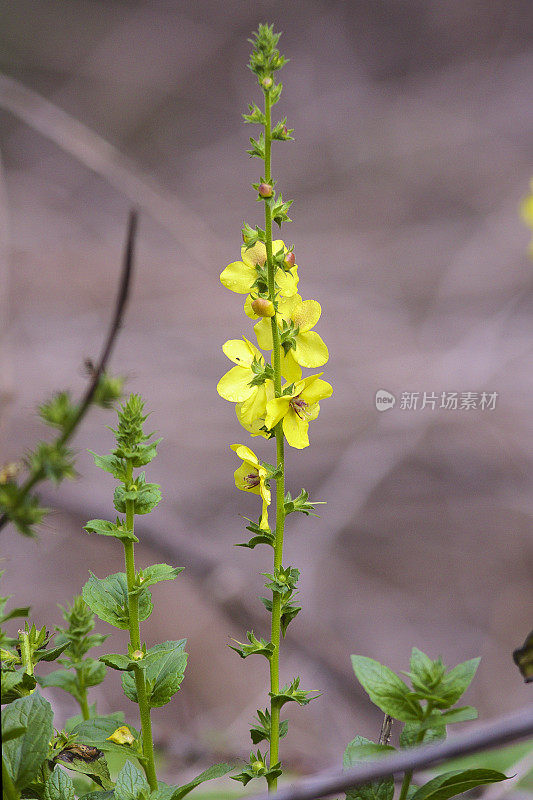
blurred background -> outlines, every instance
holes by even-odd
[[[302,297],[319,299],[324,312],[317,328],[331,350],[324,376],[335,388],[310,430],[311,448],[287,454],[287,488],[327,502],[317,519],[288,517],[284,563],[299,567],[302,610],[283,644],[282,680],[301,674],[303,686],[325,692],[307,708],[286,709],[291,722],[283,760],[299,773],[339,764],[343,747],[357,733],[376,739],[382,719],[355,680],[348,657],[355,652],[405,670],[413,644],[450,665],[481,655],[479,674],[466,697],[486,719],[521,707],[531,696],[510,656],[532,627],[532,422],[531,315],[533,300],[528,232],[518,214],[531,174],[533,18],[530,0],[414,0],[200,1],[6,0],[0,1],[1,303],[1,461],[15,460],[47,432],[36,417],[36,405],[58,388],[84,391],[83,360],[97,357],[113,309],[129,207],[141,211],[133,291],[110,367],[147,400],[151,427],[164,437],[148,477],[162,485],[163,501],[154,513],[138,522],[137,564],[165,561],[187,568],[177,581],[154,587],[155,612],[143,631],[148,643],[187,636],[190,662],[181,691],[153,720],[167,780],[220,757],[249,755],[248,723],[265,702],[266,664],[243,662],[226,646],[232,636],[241,640],[248,628],[268,638],[268,618],[258,599],[271,553],[232,547],[247,535],[240,514],[257,515],[257,500],[234,489],[232,442],[250,443],[229,404],[216,395],[216,381],[230,366],[220,347],[226,339],[254,335],[240,297],[223,289],[217,277],[226,264],[239,258],[241,223],[262,223],[252,188],[261,164],[244,154],[252,131],[239,115],[261,97],[247,65],[250,32],[266,20],[283,32],[280,48],[291,60],[281,74],[285,89],[276,111],[295,131],[295,143],[273,145],[273,172],[285,197],[295,199],[283,239],[296,247]],[[123,569],[119,544],[81,531],[89,517],[112,518],[113,479],[95,468],[87,447],[104,454],[112,445],[113,412],[94,409],[75,437],[79,480],[40,493],[51,508],[38,540],[25,540],[9,528],[2,532],[2,594],[14,593],[17,605],[31,604],[34,622],[52,627],[62,621],[56,603],[67,604],[93,571],[98,577]],[[114,672],[96,693],[101,714],[123,708],[135,724]],[[476,408],[440,409],[441,392],[479,393]],[[61,717],[75,713],[75,702],[48,689]],[[395,408],[379,412],[374,397],[381,388],[396,396]],[[262,459],[273,461],[270,442],[251,443]],[[403,393],[420,393],[417,408],[402,408]],[[494,408],[480,408],[481,392],[496,393]],[[439,399],[422,409],[424,392]]]

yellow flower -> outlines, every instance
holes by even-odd
[[[265,419],[267,402],[274,397],[274,385],[272,380],[267,380],[265,383],[258,387],[258,391],[247,400],[243,402],[237,403],[235,408],[237,417],[241,425],[249,432],[252,437],[262,436],[268,439],[269,435],[266,429],[262,430],[265,426]]]
[[[531,194],[523,200],[520,206],[520,209],[523,220],[531,227],[533,228],[533,179],[530,184],[531,188]],[[533,256],[533,239],[529,247],[529,253],[532,258]]]
[[[279,303],[277,319],[280,329],[283,323],[291,323],[300,330],[295,337],[296,348],[290,350],[286,356],[282,351],[282,375],[290,382],[301,380],[301,371],[298,365],[310,368],[316,368],[326,363],[329,357],[328,349],[319,334],[311,330],[319,321],[321,314],[321,306],[317,301],[313,300],[302,301],[301,296],[297,294],[292,297],[282,299]],[[261,348],[267,350],[272,349],[272,328],[269,320],[260,320],[254,327],[258,343]]]
[[[266,427],[272,429],[281,419],[283,423],[283,431],[289,445],[298,449],[302,449],[309,445],[308,432],[308,424],[317,417],[320,409],[319,401],[332,395],[332,388],[329,383],[320,379],[321,373],[308,377],[296,383],[292,393],[268,401],[265,420]]]
[[[241,247],[241,261],[231,262],[223,271],[220,276],[220,280],[225,287],[237,293],[246,294],[251,292],[257,276],[257,267],[262,268],[266,262],[266,248],[263,242],[257,242],[254,246],[248,249],[244,246]],[[289,297],[296,294],[298,281],[297,265],[286,272],[281,269],[276,270],[275,280],[279,289],[284,296]],[[282,240],[276,240],[272,243],[274,255],[281,250],[288,251]]]
[[[243,462],[239,468],[234,473],[236,487],[241,490],[257,494],[261,496],[263,502],[260,526],[263,530],[268,530],[268,507],[271,501],[271,494],[269,489],[266,484],[267,476],[267,472],[266,468],[262,466],[256,454],[249,448],[241,444],[234,444],[230,447]]]
[[[222,348],[227,357],[237,365],[228,371],[220,380],[217,385],[217,391],[223,398],[231,402],[243,402],[253,398],[264,385],[249,385],[256,375],[252,368],[253,362],[264,367],[264,358],[258,349],[243,336],[243,340],[227,340]]]
[[[130,730],[127,726],[121,726],[115,730],[113,734],[105,739],[114,742],[121,745],[125,744],[130,745],[134,744],[135,739]]]

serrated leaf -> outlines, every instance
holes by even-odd
[[[108,654],[100,656],[100,661],[113,669],[120,671],[132,671],[137,663],[128,656],[123,654]]]
[[[372,659],[357,655],[351,655],[352,665],[357,678],[374,704],[378,706],[383,712],[398,720],[406,722],[415,721],[421,718],[423,713],[421,706],[410,694],[410,690],[398,676],[387,667]]]
[[[62,759],[61,754],[57,759],[58,763],[64,763],[67,768],[72,771],[80,774],[87,775],[105,790],[112,789],[114,784],[111,780],[106,760],[103,755],[96,759],[91,761],[87,761],[81,758],[75,758]]]
[[[88,521],[84,528],[85,531],[89,533],[95,533],[101,535],[114,537],[122,541],[128,541],[139,542],[138,538],[134,535],[133,531],[129,530],[124,526],[104,520],[98,519],[94,519]]]
[[[136,468],[144,466],[152,461],[157,456],[157,446],[162,441],[162,437],[150,443],[137,445],[135,453],[131,460],[134,467]]]
[[[444,800],[463,793],[478,786],[506,780],[507,776],[497,771],[489,769],[472,769],[468,770],[457,770],[444,773],[438,776],[419,788],[413,796],[412,800]]]
[[[99,579],[91,572],[91,577],[84,586],[82,592],[83,599],[94,613],[102,620],[120,629],[128,630],[129,624],[127,579],[124,573],[113,574],[103,579]],[[153,609],[149,590],[143,588],[139,594],[139,620],[143,621],[149,617]]]
[[[89,745],[95,746],[104,751],[123,754],[129,750],[131,752],[132,745],[126,744],[119,744],[109,739],[123,724],[124,713],[120,712],[114,714],[83,721],[72,729],[72,733],[77,735],[78,740]],[[140,734],[129,724],[128,728],[135,739],[138,740]]]
[[[44,688],[48,688],[52,687],[56,688],[60,688],[77,698],[79,697],[79,689],[75,673],[69,670],[63,669],[58,669],[45,676],[38,676],[37,680],[40,686]]]
[[[438,700],[434,702],[434,706],[438,708],[448,708],[456,703],[469,686],[474,676],[480,662],[480,658],[474,658],[460,664],[455,667],[446,673],[436,692]]]
[[[67,649],[70,643],[69,644],[68,640],[53,648],[45,650],[43,649],[38,649],[34,651],[33,660],[35,664],[42,661],[49,662],[56,660],[59,655]]]
[[[114,493],[114,506],[119,513],[126,513],[126,500],[133,500],[134,504],[134,513],[137,515],[144,515],[150,512],[161,501],[161,493],[160,488],[157,484],[145,483],[144,473],[141,473],[135,481],[136,491],[128,490],[123,486],[116,486]]]
[[[56,766],[54,770],[46,782],[44,790],[44,800],[74,800],[75,796],[74,784],[69,776],[62,770]]]
[[[147,798],[150,794],[150,787],[143,772],[136,767],[131,761],[127,760],[117,776],[115,787],[115,800],[138,800],[141,798]]]
[[[2,710],[2,730],[22,727],[26,729],[24,735],[3,743],[3,759],[7,770],[16,788],[20,790],[27,786],[36,775],[48,753],[49,742],[53,734],[53,714],[51,706],[36,690],[32,695],[15,700]]]
[[[23,668],[14,671],[10,670],[1,670],[1,691],[2,703],[11,703],[15,700],[22,697],[26,697],[36,687],[36,677],[28,675]]]
[[[160,788],[151,795],[149,800],[180,800],[202,783],[223,776],[233,769],[233,766],[227,763],[220,763],[209,768],[188,783],[180,787],[172,786]]]
[[[142,587],[147,587],[162,581],[171,580],[175,579],[184,569],[184,567],[178,567],[176,568],[164,563],[152,565],[142,570],[140,574],[142,577]]]
[[[13,739],[19,738],[21,736],[26,732],[27,728],[24,726],[19,725],[11,728],[2,730],[2,742],[4,743]]]
[[[92,791],[81,796],[79,800],[114,800],[114,790],[108,790],[106,791]]]
[[[356,736],[348,745],[343,756],[343,768],[347,769],[360,763],[374,760],[394,751],[393,747],[374,743],[360,736]],[[349,800],[392,800],[394,793],[394,781],[392,777],[387,778],[362,786],[347,791],[346,796]]]
[[[173,696],[179,689],[182,682],[187,661],[187,655],[184,651],[186,639],[175,641],[169,641],[156,645],[149,649],[143,659],[147,689],[148,701],[151,707],[159,707],[168,703]],[[124,673],[122,677],[122,684],[124,692],[129,699],[136,703],[138,702],[134,676],[129,673]]]
[[[120,458],[113,454],[111,454],[100,456],[89,450],[89,452],[93,457],[96,466],[109,473],[115,478],[124,482],[127,479],[126,466],[123,459]]]

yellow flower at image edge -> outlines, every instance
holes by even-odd
[[[266,485],[267,472],[266,468],[262,466],[256,454],[249,448],[241,444],[234,444],[230,447],[242,461],[242,465],[235,471],[234,475],[236,488],[245,491],[260,495],[263,502],[260,527],[265,530],[269,529],[268,522],[268,506],[271,501],[271,494],[269,489]]]
[[[332,386],[327,382],[320,379],[321,373],[308,377],[296,383],[291,394],[269,400],[267,404],[265,423],[267,428],[272,429],[281,419],[283,423],[283,431],[289,445],[299,450],[309,446],[308,431],[309,422],[317,418],[320,409],[319,401],[332,395]]]
[[[261,242],[257,242],[254,246],[248,249],[244,246],[241,247],[241,261],[232,262],[224,269],[220,276],[221,283],[231,291],[242,294],[250,293],[257,276],[256,266],[263,267],[266,262],[266,246]],[[286,272],[281,269],[276,270],[275,281],[283,296],[288,297],[296,294],[298,281],[298,268],[296,265]],[[274,255],[282,249],[286,252],[289,252],[282,240],[274,240],[272,246]]]

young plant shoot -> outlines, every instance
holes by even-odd
[[[269,708],[259,711],[251,732],[252,744],[268,743],[268,754],[260,748],[251,754],[249,763],[235,779],[245,784],[254,778],[265,777],[270,790],[275,790],[281,770],[278,740],[287,733],[287,721],[280,721],[280,712],[284,704],[291,701],[306,706],[318,693],[299,690],[299,677],[280,687],[280,644],[289,624],[301,609],[295,602],[299,569],[283,565],[284,522],[287,514],[298,511],[308,515],[315,509],[304,489],[294,500],[285,490],[284,444],[300,450],[309,446],[308,427],[318,416],[321,401],[331,395],[332,389],[319,372],[303,376],[302,369],[317,369],[328,361],[328,350],[320,335],[312,329],[319,321],[322,309],[316,300],[303,300],[298,291],[299,277],[294,248],[273,237],[273,222],[279,227],[290,220],[288,212],[292,202],[284,199],[272,174],[271,151],[273,141],[287,142],[294,139],[285,119],[272,123],[272,107],[280,100],[282,85],[275,77],[286,61],[277,48],[280,35],[273,32],[272,26],[260,25],[251,42],[253,46],[249,67],[256,77],[263,96],[263,109],[252,103],[243,120],[261,127],[258,139],[251,138],[250,156],[263,162],[262,173],[253,187],[264,207],[264,227],[243,225],[241,259],[229,264],[220,275],[221,283],[231,291],[245,295],[244,314],[253,321],[258,348],[245,336],[227,341],[223,346],[224,353],[235,364],[219,381],[217,390],[224,399],[236,403],[237,420],[252,437],[261,437],[275,442],[274,464],[264,462],[245,444],[230,445],[240,462],[235,474],[235,484],[240,490],[260,495],[262,511],[257,522],[249,520],[247,528],[253,535],[243,546],[253,548],[262,543],[273,547],[273,571],[265,575],[271,596],[261,599],[271,617],[270,640],[257,639],[252,631],[247,633],[248,642],[231,647],[243,658],[256,654],[268,659],[270,674]],[[270,523],[271,483],[275,485],[275,524]],[[260,351],[271,351],[270,360]]]

